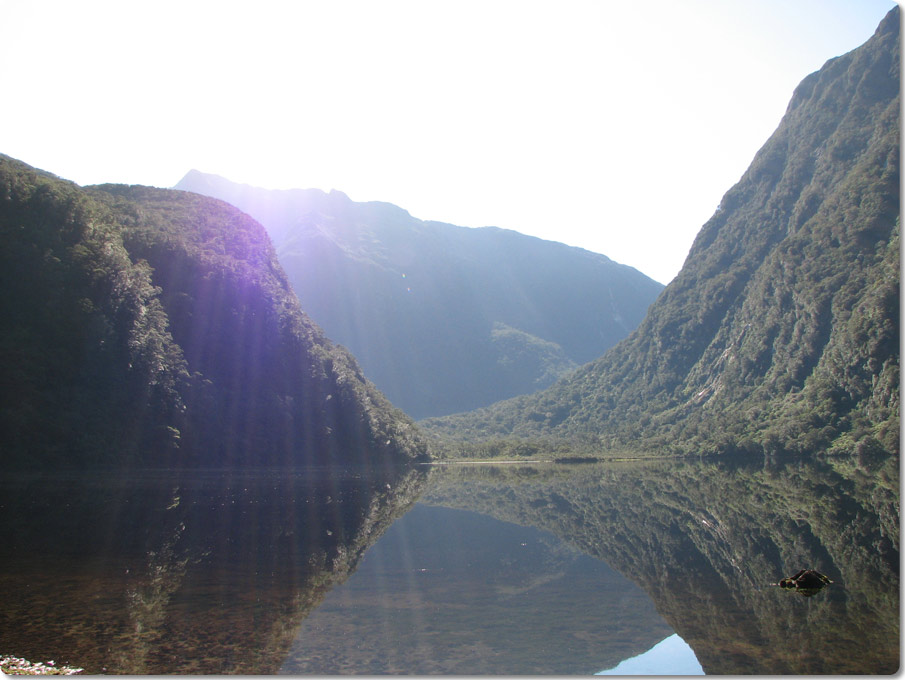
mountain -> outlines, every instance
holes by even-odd
[[[681,272],[651,307],[646,318],[630,336],[600,358],[540,394],[510,400],[470,414],[428,421],[425,425],[448,439],[569,438],[583,447],[598,450],[612,447],[700,453],[734,450],[810,452],[824,448],[871,457],[899,451],[899,199],[900,95],[899,8],[894,8],[865,45],[827,63],[798,86],[780,124],[696,238]]]
[[[338,191],[258,189],[192,170],[175,187],[219,198],[245,211],[263,224],[273,239],[280,260],[304,309],[329,337],[350,349],[366,373],[394,404],[416,418],[468,410],[548,386],[568,372],[597,357],[627,335],[638,323],[663,286],[630,267],[614,263],[603,255],[493,227],[468,228],[417,219],[398,206],[379,202],[358,203]]]
[[[410,421],[365,380],[355,360],[343,349],[332,344],[301,310],[262,226],[226,203],[188,193],[144,187],[108,185],[87,189],[0,155],[0,314],[4,320],[0,341],[0,383],[4,384],[0,432],[6,466],[115,465],[132,462],[148,465],[256,465],[348,462],[354,459],[403,460],[426,456],[426,448]]]

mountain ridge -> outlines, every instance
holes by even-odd
[[[497,404],[477,412],[426,421],[422,424],[447,439],[482,440],[504,437],[569,437],[592,449],[629,447],[667,451],[714,452],[734,450],[803,451],[835,445],[840,450],[898,451],[899,59],[899,8],[889,13],[866,45],[831,61],[799,85],[779,126],[697,236],[682,270],[655,302],[638,328],[623,342],[542,393]]]
[[[360,362],[367,376],[397,405],[415,418],[476,407],[516,394],[534,391],[601,353],[632,330],[663,286],[630,267],[616,263],[604,255],[497,227],[473,228],[417,219],[400,207],[380,202],[357,203],[338,191],[258,189],[192,170],[176,187],[212,195],[254,215],[268,230],[303,307],[331,338],[350,349]],[[498,323],[517,332],[506,337],[506,354],[502,353]]]
[[[5,387],[1,430],[7,466],[254,466],[365,462],[402,462],[427,458],[427,447],[409,418],[396,409],[365,379],[351,354],[330,342],[301,309],[264,229],[250,217],[223,202],[184,192],[129,185],[80,186],[0,155],[0,221],[4,332],[0,336],[0,381]]]

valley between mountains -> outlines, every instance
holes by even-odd
[[[897,459],[899,443],[899,193],[900,173],[899,10],[894,8],[865,45],[831,61],[799,85],[778,128],[699,233],[678,276],[666,288],[632,268],[587,251],[493,227],[469,228],[421,220],[391,203],[356,203],[340,192],[263,190],[191,170],[174,190],[118,185],[82,187],[8,157],[0,157],[0,278],[4,331],[0,339],[4,407],[0,423],[7,459],[14,466],[153,464],[246,466],[376,460],[413,461],[446,456],[523,456],[545,451],[584,455],[819,454],[855,458],[868,467]]]
[[[174,188],[113,184],[83,186],[0,153],[0,483],[4,664],[46,673],[84,669],[88,674],[617,673],[670,642],[669,658],[654,672],[673,673],[680,654],[690,668],[712,674],[884,674],[899,669],[901,14],[896,6],[861,47],[831,59],[799,84],[776,128],[697,234],[681,270],[667,286],[604,255],[492,226],[466,227],[422,219],[389,202],[356,202],[340,191],[264,189],[191,169]],[[645,219],[670,221],[670,205],[640,205]],[[657,194],[656,159],[650,159],[650,194]],[[816,585],[788,578],[809,569]]]

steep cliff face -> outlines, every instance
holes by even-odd
[[[898,449],[899,300],[899,10],[895,8],[865,45],[830,62],[799,85],[780,125],[698,235],[680,274],[665,290],[633,334],[602,357],[540,395],[498,405],[477,414],[431,423],[441,433],[469,427],[475,436],[556,434],[581,435],[599,445],[638,445],[700,451],[745,448],[811,450],[834,443],[842,449]]]
[[[114,465],[133,460],[143,464],[250,465],[343,462],[369,458],[402,460],[427,455],[410,421],[365,380],[352,356],[331,344],[300,309],[262,226],[227,204],[186,193],[140,187],[108,186],[84,189],[5,157],[0,160],[3,315],[6,322],[2,339],[5,408],[2,423],[6,460],[11,464],[44,466],[50,463]]]
[[[635,328],[663,286],[630,267],[620,265],[599,254],[497,228],[474,229],[416,219],[400,207],[380,202],[357,203],[340,192],[309,190],[270,191],[236,183],[192,170],[176,187],[226,200],[259,220],[271,233],[281,262],[304,308],[332,339],[351,349],[367,375],[396,404],[414,417],[445,414],[480,407],[508,397],[541,389],[581,364],[596,358]]]

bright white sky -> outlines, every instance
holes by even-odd
[[[265,188],[338,188],[356,201],[381,200],[398,204],[415,216],[467,226],[499,226],[601,252],[666,284],[680,269],[694,236],[776,127],[797,84],[827,60],[863,44],[894,4],[891,0],[249,0],[153,0],[0,0],[0,152],[81,184],[109,182],[172,186],[192,167]]]

